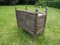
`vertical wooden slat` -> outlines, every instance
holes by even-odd
[[[46,23],[48,11],[48,7],[47,6],[45,10],[45,14],[44,25],[44,30],[42,32],[43,34],[46,26]]]

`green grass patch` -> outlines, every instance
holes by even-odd
[[[40,36],[34,41],[32,43],[32,37],[21,29],[18,29],[16,18],[15,11],[15,7],[17,7],[17,9],[22,10],[24,10],[24,6],[22,5],[18,5],[16,6],[0,6],[0,45],[60,45],[60,9],[54,8],[50,8],[49,6],[49,9],[47,17],[46,28],[44,34]],[[32,11],[36,11],[35,10],[34,6],[30,6],[32,5],[28,6],[28,10]],[[40,8],[39,10],[40,12],[44,12],[44,9],[46,8]]]

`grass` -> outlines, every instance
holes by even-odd
[[[40,36],[34,41],[32,41],[32,37],[28,34],[23,31],[22,29],[18,29],[16,20],[15,9],[14,8],[16,7],[21,10],[24,10],[24,6],[23,5],[20,5],[16,6],[0,6],[0,45],[60,45],[60,9],[54,8],[50,8],[49,6],[48,16],[47,17],[46,28],[44,34]],[[35,7],[34,9],[34,6],[28,6],[29,10],[34,11]],[[40,11],[43,12],[44,12],[44,8],[40,8]]]

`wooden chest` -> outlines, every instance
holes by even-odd
[[[46,19],[46,15],[43,13],[35,13],[27,11],[24,11],[16,10],[16,14],[17,22],[18,26],[23,28],[24,30],[25,28],[25,32],[26,31],[33,36],[35,36],[39,34],[42,34],[44,32]]]

